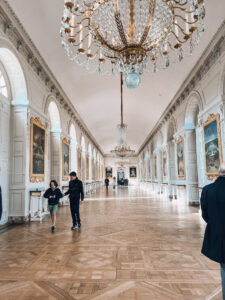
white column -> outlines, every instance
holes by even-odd
[[[76,139],[73,139],[72,137],[71,141],[70,154],[70,171],[75,171],[76,173],[77,169],[77,144]]]
[[[89,181],[92,181],[93,180],[92,175],[92,156],[90,152],[89,155]]]
[[[84,149],[82,149],[81,158],[81,177],[83,182],[86,181],[86,156],[85,158],[86,153]]]
[[[176,198],[175,191],[176,190],[174,187],[176,179],[176,175],[175,158],[175,142],[174,140],[170,140],[169,142],[168,140],[168,179],[169,197],[171,199]]]
[[[186,170],[186,179],[187,197],[190,205],[199,205],[199,200],[198,179],[197,161],[196,144],[196,139],[195,128],[191,128],[189,129],[185,129],[184,135],[186,160],[185,162]]]
[[[162,149],[161,147],[157,147],[157,163],[158,179],[158,193],[161,193],[161,187],[163,180],[162,165]]]
[[[12,103],[11,125],[12,123],[11,132],[11,157],[10,161],[11,165],[10,172],[9,207],[9,215],[10,219],[16,222],[26,221],[29,213],[29,192],[26,187],[26,183],[29,179],[29,146],[30,136],[28,114],[28,102],[18,103],[16,101]]]
[[[61,130],[52,130],[50,134],[50,138],[51,158],[51,180],[55,180],[59,183],[61,182],[62,176],[62,149],[61,134]]]
[[[8,219],[9,212],[8,208],[9,208],[9,168],[10,157],[9,152],[10,154],[9,147],[9,142],[11,134],[10,131],[10,101],[7,99],[1,99],[1,94],[0,96],[0,184],[2,191],[2,202],[3,200],[2,207],[3,211],[2,212],[2,217],[0,223],[1,224],[7,223]]]

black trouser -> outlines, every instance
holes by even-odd
[[[73,222],[73,226],[74,226],[78,223],[79,224],[81,223],[79,210],[80,204],[80,199],[70,199],[70,206],[71,214]]]

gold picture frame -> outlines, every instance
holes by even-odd
[[[65,138],[63,138],[62,143],[62,180],[65,181],[69,180],[70,161],[70,142]]]
[[[135,166],[130,166],[129,169],[129,177],[132,178],[137,178],[137,167]]]
[[[80,148],[78,148],[77,151],[77,174],[78,178],[82,179],[81,178],[81,174],[82,160],[82,152]]]
[[[210,180],[214,180],[219,174],[219,166],[223,159],[222,158],[222,153],[221,134],[220,119],[220,115],[218,114],[210,114],[207,119],[203,124],[202,131],[203,129],[203,143],[204,151],[205,169],[205,173],[208,179]]]
[[[168,179],[168,160],[167,149],[165,146],[162,151],[162,159],[163,173],[163,177],[164,179]]]
[[[177,158],[176,156],[177,164],[177,173],[178,179],[183,180],[187,179],[186,178],[186,173],[185,158],[184,143],[184,139],[181,135],[178,140],[176,142],[176,150]]]
[[[41,122],[40,118],[31,118],[30,121],[30,182],[34,183],[35,182],[44,182],[46,173],[46,128]]]

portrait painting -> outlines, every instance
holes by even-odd
[[[157,165],[157,155],[154,155],[154,176],[156,180],[158,178]]]
[[[65,137],[62,141],[62,180],[65,181],[69,180],[70,164],[70,147],[69,142]]]
[[[219,114],[215,115],[210,115],[206,122],[203,125],[204,148],[205,158],[205,168],[206,174],[209,179],[214,179],[218,174],[218,172],[219,166],[222,161],[221,135],[220,132],[220,119]]]
[[[184,141],[183,137],[181,137],[177,140],[176,145],[177,143],[177,170],[178,178],[181,179],[185,179],[186,176],[185,171],[185,164],[184,147]]]
[[[110,167],[106,167],[105,169],[106,177],[111,178],[112,178],[112,168]]]
[[[42,182],[44,181],[45,173],[45,164],[46,142],[46,127],[42,125],[42,124],[39,118],[31,118],[30,125],[30,181],[33,182]]]
[[[130,170],[129,174],[130,172],[130,178],[136,178],[137,176],[137,168],[135,167],[130,167],[129,172]]]
[[[163,177],[166,178],[168,177],[168,172],[167,157],[167,151],[165,147],[162,152],[162,156],[163,170]]]

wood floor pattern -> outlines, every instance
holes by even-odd
[[[50,223],[48,215],[42,223],[33,223],[16,227],[0,235],[0,300],[42,300],[46,299],[53,300],[108,300],[179,300],[222,299],[221,293],[219,265],[210,261],[200,254],[201,246],[205,225],[201,219],[199,209],[188,206],[184,199],[171,201],[161,196],[155,195],[142,188],[130,187],[118,189],[115,191],[109,190],[108,194],[103,190],[87,199],[81,206],[82,229],[75,231],[70,231],[71,221],[69,207],[63,207],[59,209],[57,221],[57,230],[53,235],[50,231]]]

